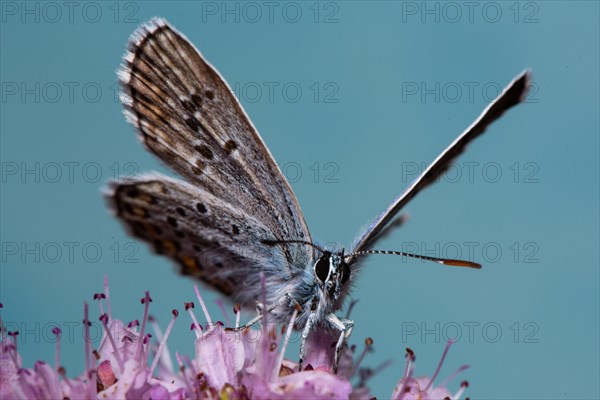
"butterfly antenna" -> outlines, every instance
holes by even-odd
[[[374,254],[399,255],[400,256],[409,257],[435,262],[444,265],[449,266],[466,267],[468,268],[481,269],[482,266],[480,264],[469,261],[463,260],[450,259],[433,257],[397,251],[373,250],[366,250],[353,253],[346,255],[345,258],[363,255]]]
[[[261,242],[264,244],[270,245],[287,244],[304,244],[312,247],[316,249],[322,253],[326,253],[328,251],[321,247],[311,242],[302,240],[262,240]]]

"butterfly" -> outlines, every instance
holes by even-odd
[[[339,332],[332,369],[337,369],[340,354],[352,331],[353,321],[337,317],[335,313],[340,309],[358,272],[359,263],[369,254],[393,254],[419,258],[447,265],[480,268],[475,262],[430,257],[404,253],[372,250],[372,246],[398,224],[397,213],[419,192],[438,178],[467,145],[508,109],[525,99],[531,75],[526,71],[515,78],[495,101],[484,110],[480,117],[430,164],[356,240],[350,251],[325,249],[313,241],[294,193],[241,105],[221,75],[186,38],[163,19],[154,18],[137,29],[131,37],[119,73],[126,119],[135,126],[145,147],[185,179],[176,179],[155,173],[111,183],[107,196],[115,213],[132,235],[150,244],[155,251],[175,261],[183,274],[197,278],[242,306],[251,307],[264,298],[264,309],[276,323],[288,323],[295,309],[298,315],[294,328],[302,331],[300,350],[300,369],[305,356],[305,341],[316,327]],[[259,316],[244,326],[249,326],[258,320]]]

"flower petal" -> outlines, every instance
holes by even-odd
[[[237,333],[226,331],[220,325],[216,325],[213,329],[206,333],[196,340],[196,359],[200,370],[205,373],[211,386],[220,389],[227,383],[237,386],[237,375],[244,365],[244,346]]]

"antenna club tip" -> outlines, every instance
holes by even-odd
[[[464,260],[443,259],[445,260],[440,260],[440,263],[444,265],[451,266],[466,267],[468,268],[479,269],[483,268],[481,264],[465,260]]]

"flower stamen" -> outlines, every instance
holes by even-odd
[[[186,368],[184,365],[178,352],[175,353],[178,365],[179,371],[180,371],[187,388],[189,392],[190,397],[193,392],[194,394],[194,390],[191,383],[189,378],[185,372]]]
[[[275,381],[279,375],[279,373],[283,364],[283,360],[286,349],[289,342],[296,319],[298,314],[301,310],[301,306],[298,304],[296,304],[292,315],[289,323],[287,329],[283,342],[281,349],[279,352],[277,359],[274,365],[275,367],[273,371],[272,381]]]
[[[111,309],[109,291],[108,279],[108,275],[105,275],[104,280],[104,289],[105,301],[108,315],[111,320],[112,320],[112,316]]]
[[[429,382],[423,391],[427,392],[431,386],[432,386],[434,381],[438,375],[440,371],[448,352],[450,348],[455,342],[453,339],[449,339],[446,345],[441,358],[436,369]]]
[[[174,325],[175,321],[179,314],[177,309],[172,310],[173,317],[170,322],[165,332],[164,338],[161,341],[159,346],[157,350],[152,364],[150,370],[149,379],[151,378],[157,365],[161,355],[165,347],[168,338]]]
[[[113,349],[113,353],[117,361],[119,368],[119,370],[122,374],[124,365],[119,351],[114,340],[113,336],[109,330],[107,323],[108,323],[108,314],[103,314],[98,318],[102,323],[104,329],[108,339],[110,342]]]
[[[456,394],[452,397],[452,400],[456,400],[460,399],[460,398],[464,392],[469,386],[468,380],[467,382],[466,380],[462,382],[461,383],[460,387]]]
[[[373,343],[373,339],[369,337],[368,336],[365,340],[365,346],[358,359],[354,364],[348,378],[352,378],[358,370],[359,367],[365,356],[368,351],[371,351]]]
[[[60,368],[60,345],[61,333],[62,333],[61,329],[57,326],[52,329],[52,333],[56,336],[56,340],[55,359],[55,370],[58,372]]]
[[[202,335],[202,328],[200,324],[198,322],[192,310],[195,307],[193,302],[185,302],[184,305],[185,310],[188,311],[189,314],[193,322],[191,327],[194,331],[196,335],[196,338],[200,338]]]
[[[141,299],[141,303],[144,304],[144,312],[141,329],[140,331],[139,338],[140,339],[144,338],[144,335],[147,322],[149,306],[149,304],[153,300],[150,298],[149,291],[145,291],[145,297]],[[141,355],[143,340],[139,340],[135,355],[135,359],[139,360]]]
[[[194,286],[194,290],[200,305],[202,309],[209,327],[209,330],[211,330],[213,326],[213,324],[205,304],[200,294],[197,283]]]

